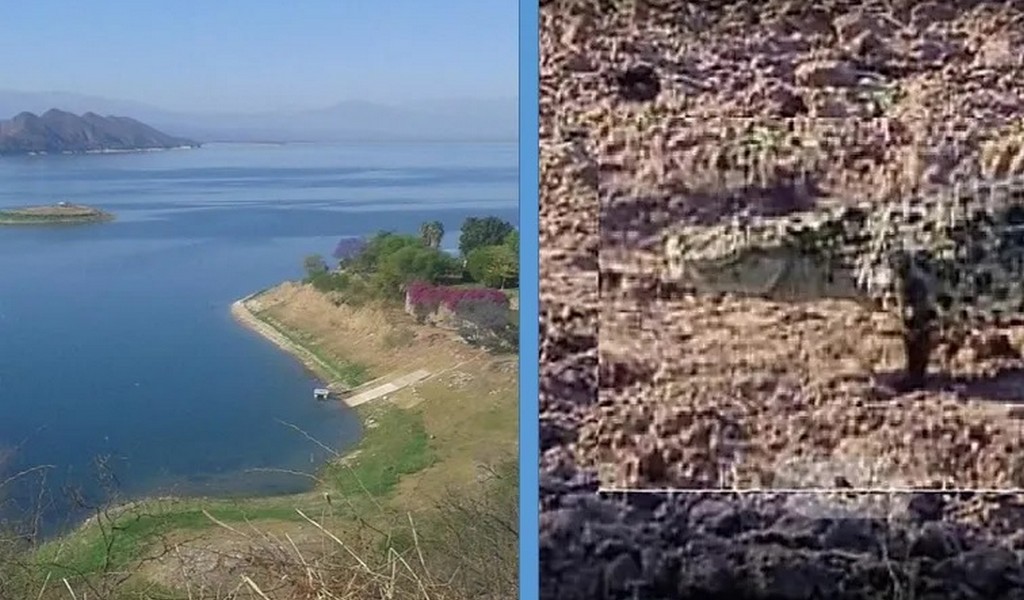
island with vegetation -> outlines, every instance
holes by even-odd
[[[0,209],[0,225],[42,225],[92,223],[112,220],[114,216],[110,213],[94,207],[61,202],[57,204]]]
[[[134,119],[117,116],[103,116],[90,112],[80,115],[52,108],[39,116],[29,112],[23,112],[8,120],[0,120],[0,155],[68,154],[140,151],[179,148],[196,148],[201,145],[195,141],[166,134]]]
[[[413,233],[383,231],[370,236],[341,238],[331,256],[306,256],[303,280],[282,283],[233,303],[233,317],[307,365],[364,423],[360,441],[308,475],[316,483],[307,493],[253,498],[157,498],[125,503],[113,487],[109,497],[96,500],[95,516],[65,536],[28,545],[18,536],[32,527],[0,523],[0,598],[68,598],[135,598],[432,598],[458,600],[518,597],[518,233],[512,224],[491,216],[462,222],[457,254],[441,249],[445,226],[432,220]]]

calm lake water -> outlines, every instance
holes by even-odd
[[[46,511],[49,530],[82,515],[70,509],[62,485],[80,486],[91,498],[100,493],[94,462],[102,458],[117,477],[117,488],[126,497],[167,493],[234,495],[293,492],[307,489],[310,480],[264,469],[314,470],[326,456],[286,422],[341,451],[359,441],[360,425],[355,413],[336,403],[316,403],[310,395],[317,382],[294,359],[234,322],[228,308],[239,297],[302,275],[302,259],[313,252],[329,256],[339,236],[371,234],[382,229],[416,233],[422,221],[438,219],[446,226],[445,248],[456,246],[459,226],[467,216],[495,216],[517,222],[516,148],[514,144],[413,144],[337,145],[210,145],[201,149],[133,154],[0,158],[0,207],[67,201],[97,206],[117,214],[115,223],[41,228],[0,228],[0,482],[25,468],[43,465],[53,505]],[[39,477],[25,476],[2,493],[9,511],[39,490]]]

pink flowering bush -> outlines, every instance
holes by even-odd
[[[454,322],[461,337],[471,345],[485,348],[493,352],[515,352],[518,347],[518,324],[506,293],[492,288],[460,288],[443,286],[417,281],[407,285],[407,308],[422,324],[433,313],[443,307],[452,313],[447,318],[450,325]]]
[[[425,282],[417,281],[407,285],[406,289],[409,302],[418,314],[424,314],[432,312],[442,306],[454,312],[458,309],[459,305],[467,301],[489,303],[506,309],[509,305],[508,296],[499,290],[487,288],[457,288],[433,285]]]

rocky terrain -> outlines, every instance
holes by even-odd
[[[595,485],[635,488],[1024,487],[1023,331],[982,331],[924,391],[897,396],[885,384],[902,361],[895,324],[852,303],[826,300],[787,305],[754,300],[658,296],[659,241],[666,228],[683,220],[712,221],[741,207],[773,215],[827,201],[895,197],[964,178],[1024,174],[1024,62],[1024,13],[1011,2],[843,2],[660,3],[541,2],[541,465],[548,482],[541,496],[544,597],[997,597],[1023,597],[1018,549],[986,519],[971,521],[945,512],[928,521],[930,528],[968,528],[949,556],[922,562],[909,553],[831,547],[799,533],[758,537],[777,526],[779,495],[685,496],[667,502],[638,494],[646,508],[629,507],[593,495]],[[759,515],[747,533],[704,537],[697,521],[750,510]],[[885,517],[885,529],[868,534],[901,550],[925,528],[924,520]],[[1003,553],[989,560],[1005,583],[952,583],[978,552]],[[982,494],[970,500],[1015,522],[1020,497]],[[571,492],[554,491],[576,476],[589,485]],[[633,580],[633,588],[611,586],[612,580]]]
[[[566,599],[621,598],[795,599],[928,598],[1024,598],[1024,532],[1020,520],[1024,514],[1021,495],[986,496],[923,494],[801,494],[708,492],[670,496],[663,494],[598,495],[596,479],[565,464],[543,475],[540,552],[541,597]]]
[[[81,116],[52,108],[41,115],[28,112],[23,112],[8,120],[0,122],[0,155],[39,153],[72,153],[158,149],[199,146],[198,142],[168,135],[136,120],[126,117],[109,116],[104,117],[89,111]]]

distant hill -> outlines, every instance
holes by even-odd
[[[24,154],[36,152],[54,153],[129,150],[160,149],[188,146],[196,148],[200,144],[192,140],[168,135],[134,119],[114,116],[104,117],[90,111],[80,116],[57,109],[51,109],[39,116],[30,112],[21,112],[10,120],[0,121],[0,154]]]
[[[516,98],[462,98],[391,105],[356,100],[341,102],[323,109],[240,113],[191,113],[171,111],[138,102],[61,92],[27,92],[0,90],[0,114],[14,114],[21,111],[42,111],[54,106],[77,113],[91,111],[95,113],[129,115],[159,129],[204,142],[223,141],[313,141],[318,142],[351,141],[425,140],[516,141],[518,134],[518,102]]]

